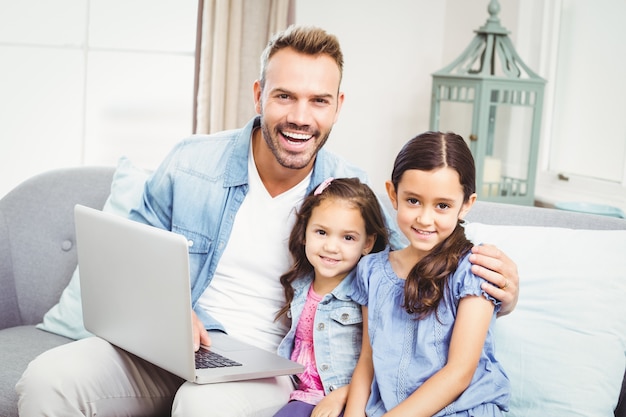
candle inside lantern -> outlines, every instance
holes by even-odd
[[[483,195],[488,196],[494,196],[498,195],[501,179],[501,160],[497,158],[490,156],[485,156],[484,160],[483,179],[483,187],[482,191]]]

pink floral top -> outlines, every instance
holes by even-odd
[[[290,400],[297,400],[315,405],[324,397],[324,392],[322,383],[318,373],[315,358],[313,339],[313,330],[317,306],[321,299],[319,295],[315,293],[311,284],[303,310],[296,329],[294,348],[291,359],[303,365],[305,369],[298,377],[300,381],[297,390],[293,391],[290,396]]]

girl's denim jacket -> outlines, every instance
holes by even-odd
[[[260,117],[255,117],[242,129],[225,131],[210,135],[195,135],[178,143],[146,182],[142,203],[129,214],[132,219],[181,234],[189,241],[191,298],[194,310],[207,329],[225,330],[221,324],[200,308],[196,308],[198,299],[210,283],[230,236],[235,216],[248,191],[248,160],[253,129],[260,128]],[[367,179],[365,172],[349,164],[341,158],[321,148],[316,157],[308,192],[328,177],[357,177],[366,183]],[[387,215],[388,224],[396,225],[394,219]]]
[[[362,315],[361,306],[352,300],[350,296],[356,270],[352,270],[332,292],[325,295],[319,303],[316,311],[313,332],[313,337],[316,365],[326,394],[333,390],[343,386],[349,384],[361,350],[362,332]],[[294,288],[294,297],[290,307],[290,312],[292,321],[291,328],[278,347],[278,354],[289,359],[294,349],[295,334],[297,325],[301,315],[312,280],[312,274],[297,280],[292,284]]]

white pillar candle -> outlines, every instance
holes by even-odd
[[[484,158],[483,175],[483,195],[488,196],[494,196],[498,194],[499,190],[499,184],[501,180],[501,160],[497,158],[491,156],[487,156]]]

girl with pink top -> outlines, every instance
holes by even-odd
[[[304,372],[294,377],[296,388],[290,396],[289,401],[274,417],[326,416],[331,417],[341,416],[346,402],[349,383],[359,355],[362,337],[362,320],[361,307],[351,299],[355,266],[363,255],[384,250],[388,242],[388,235],[379,204],[372,190],[355,178],[334,179],[330,178],[318,186],[316,190],[306,197],[298,213],[289,240],[289,248],[294,263],[290,270],[280,278],[285,291],[286,305],[277,313],[277,319],[292,318],[292,327],[279,346],[278,353],[306,366]]]

